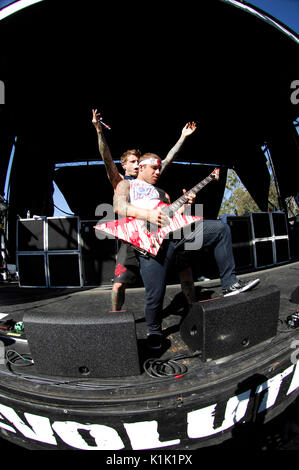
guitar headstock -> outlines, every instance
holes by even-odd
[[[215,180],[219,180],[220,169],[219,168],[215,168],[213,172],[212,171],[211,176],[213,176]]]

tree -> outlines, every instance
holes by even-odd
[[[241,216],[249,212],[260,212],[260,209],[238,177],[234,170],[229,170],[228,172],[225,192],[221,207],[218,215],[228,214]],[[271,177],[270,187],[268,201],[269,199],[269,210],[275,209],[279,209],[278,197],[276,188],[273,177]]]

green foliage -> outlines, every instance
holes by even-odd
[[[219,216],[223,214],[230,214],[235,215],[237,212],[237,215],[241,216],[248,212],[260,212],[259,208],[245,187],[241,182],[237,175],[233,170],[229,170],[228,173],[225,193],[219,213]],[[278,209],[279,207],[277,191],[273,179],[270,184],[269,197],[269,209],[271,210],[273,207]]]

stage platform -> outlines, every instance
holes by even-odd
[[[212,360],[195,357],[180,334],[181,324],[188,313],[179,284],[167,286],[163,314],[163,329],[167,339],[165,350],[155,354],[146,349],[146,326],[143,312],[144,288],[127,289],[125,305],[126,311],[132,312],[135,320],[140,372],[122,377],[113,376],[100,378],[49,376],[37,371],[34,364],[0,364],[0,385],[1,401],[22,415],[24,409],[35,416],[45,416],[53,423],[67,419],[67,423],[104,424],[117,431],[122,439],[124,449],[166,448],[189,449],[214,444],[225,439],[224,429],[232,433],[232,425],[240,419],[240,406],[246,402],[247,410],[244,414],[244,421],[253,421],[253,408],[247,404],[258,397],[258,404],[254,404],[255,412],[266,421],[276,416],[292,402],[297,395],[299,380],[296,364],[291,359],[293,344],[299,342],[299,330],[288,326],[285,320],[298,309],[299,261],[239,276],[244,279],[259,278],[261,283],[252,291],[234,297],[249,298],[274,286],[280,290],[280,308],[276,335],[233,354]],[[53,289],[21,288],[15,283],[0,286],[0,310],[2,324],[7,321],[22,322],[27,312],[35,312],[39,315],[73,317],[87,311],[92,315],[110,311],[111,287],[72,289]],[[165,361],[185,356],[177,361],[187,368],[183,375],[168,377],[150,377],[142,367],[149,358]],[[139,423],[158,422],[159,444],[138,443],[138,432],[133,437],[130,429],[130,440],[122,434],[132,420]],[[222,297],[219,279],[196,282],[197,300],[201,303],[216,303]],[[26,334],[26,325],[22,333],[1,331],[0,339],[5,345],[5,349],[14,351],[21,355],[30,355]],[[24,439],[23,435],[16,436],[2,431],[2,436],[28,448],[48,448],[50,443],[40,444],[41,438]],[[201,412],[209,414],[208,421],[214,420],[214,426],[206,424],[204,430],[192,429],[192,417]],[[225,407],[229,410],[233,400],[237,400],[230,416],[224,415]],[[54,448],[68,448],[69,443],[62,445],[58,439]],[[123,356],[122,345],[118,344],[117,355]],[[9,407],[5,406],[0,413],[6,413]],[[48,334],[44,341],[52,341]],[[53,357],[57,352],[53,346]],[[63,335],[58,341],[64,342]]]
[[[111,310],[111,286],[75,289],[71,288],[52,289],[42,288],[21,288],[15,283],[0,285],[0,309],[1,321],[7,321],[22,322],[25,313],[30,311],[33,316],[35,311],[45,317],[55,316],[59,315],[65,317],[69,315],[76,316],[88,312],[92,315],[107,313]],[[288,316],[294,313],[299,304],[294,303],[299,294],[293,296],[299,289],[299,261],[239,276],[240,279],[260,278],[260,283],[250,292],[239,294],[239,299],[245,296],[250,300],[251,294],[275,285],[280,291],[280,305],[278,333],[271,343],[280,341],[282,335],[291,335],[295,331],[287,327],[285,321]],[[190,355],[188,347],[182,339],[180,333],[180,324],[186,316],[188,311],[180,285],[168,285],[166,292],[163,313],[163,330],[167,340],[164,350],[158,354],[162,359],[181,354]],[[141,361],[145,360],[154,353],[146,349],[145,343],[147,331],[144,315],[144,287],[127,289],[124,310],[134,314],[138,349]],[[215,302],[222,297],[221,288],[219,278],[195,283],[197,300],[201,302]],[[185,362],[191,370],[200,368],[201,370],[208,366],[195,358],[187,358]],[[16,340],[20,344],[26,340],[26,326],[24,333],[10,337],[12,341]],[[142,382],[145,378],[144,373],[136,379]],[[226,359],[218,359],[221,364]],[[34,366],[30,372],[34,374]],[[250,347],[245,353],[250,352]],[[119,354],[123,354],[120,349]],[[254,347],[258,349],[259,345]]]

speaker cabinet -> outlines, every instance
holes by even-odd
[[[290,248],[289,239],[284,239],[283,238],[275,240],[275,244],[276,262],[278,263],[287,262],[290,258]]]
[[[102,240],[97,238],[94,227],[98,221],[92,220],[90,221],[81,221],[81,227],[80,231],[81,241],[82,268],[83,280],[84,285],[89,286],[96,286],[106,284],[111,286],[114,274],[117,249],[117,240],[107,238]]]
[[[258,240],[260,241],[255,241],[255,252],[256,266],[257,268],[267,266],[273,265],[274,263],[273,243],[272,240]]]
[[[265,213],[261,212],[262,213],[251,213],[252,223],[252,229],[254,238],[267,238],[272,236],[272,231],[270,217],[270,213],[266,212]]]
[[[48,251],[74,251],[79,249],[79,240],[78,236],[79,232],[79,221],[78,217],[53,217],[47,218],[47,247]]]
[[[44,219],[21,219],[17,221],[17,251],[44,251],[45,233],[45,223]]]
[[[74,253],[48,253],[48,260],[49,282],[49,287],[77,287],[81,286],[80,265],[80,259],[78,254]]]
[[[238,269],[251,268],[253,265],[253,252],[251,240],[252,240],[252,236],[251,225],[249,216],[238,217],[234,216],[228,216],[226,221],[230,228],[231,232],[233,252],[235,261],[236,268]]]
[[[96,378],[129,376],[139,374],[140,370],[135,327],[135,321],[132,313],[126,311],[95,313],[84,311],[78,313],[75,308],[73,312],[45,313],[31,310],[26,312],[24,316],[24,328],[30,351],[37,371],[42,374],[53,376],[61,376],[83,378],[81,377]]]
[[[46,287],[47,285],[45,258],[45,256],[42,252],[41,254],[27,254],[23,255],[19,254],[17,257],[17,261],[19,282],[20,287]]]
[[[281,236],[288,235],[288,230],[287,221],[285,213],[281,212],[272,212],[271,215],[273,223],[273,232],[275,236]]]
[[[262,289],[258,288],[241,294],[203,302],[199,302],[193,305],[186,317],[182,322],[180,330],[181,337],[192,352],[200,351],[202,361],[213,360],[228,356],[246,349],[275,336],[277,331],[280,303],[280,291],[275,285]]]
[[[82,287],[82,278],[79,225],[79,217],[44,217],[32,219],[20,219],[17,223],[17,249],[16,253],[19,277],[19,285],[23,287]]]
[[[250,216],[252,226],[254,263],[255,268],[259,268],[274,265],[288,261],[290,258],[290,251],[287,218],[285,212],[268,212],[266,213],[251,213]]]

